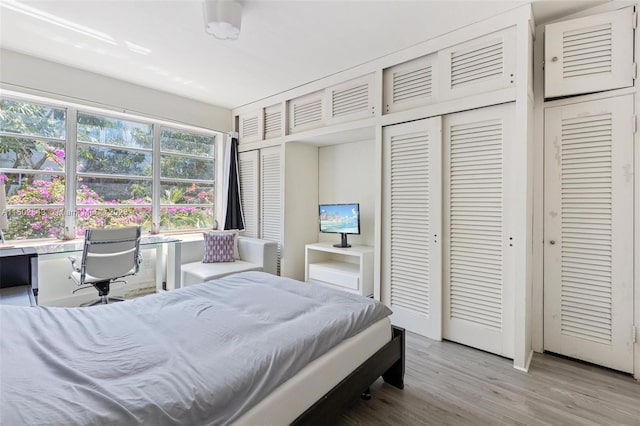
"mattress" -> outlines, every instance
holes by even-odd
[[[0,309],[2,336],[0,340],[0,424],[102,424],[204,425],[227,424],[233,422],[307,365],[344,341],[389,315],[387,308],[373,300],[260,272],[246,272],[206,283],[110,305],[87,308],[34,308],[7,306]]]
[[[353,371],[391,340],[392,336],[391,323],[389,318],[384,318],[356,335],[347,339],[329,351],[306,366],[293,377],[281,385],[251,409],[234,422],[234,426],[274,425],[286,425],[291,423],[338,384]]]

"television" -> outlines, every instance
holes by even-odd
[[[350,204],[319,204],[319,228],[321,233],[332,233],[341,234],[341,244],[334,244],[334,247],[339,247],[343,248],[352,247],[347,242],[347,234],[360,234],[360,224],[359,203],[352,203]]]

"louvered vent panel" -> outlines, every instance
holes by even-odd
[[[256,168],[255,161],[239,160],[239,170],[240,188],[241,202],[245,225],[245,230],[244,235],[249,237],[258,238],[258,230],[256,220],[258,207],[255,202],[257,189],[256,184],[258,178],[255,174]]]
[[[562,120],[561,179],[562,224],[561,303],[561,330],[563,334],[609,345],[612,338],[612,133],[612,114],[602,114]]]
[[[571,31],[563,33],[562,49],[563,53],[563,78],[570,78],[596,74],[611,73],[612,69],[612,28],[610,23],[603,25]]]
[[[452,126],[450,136],[450,292],[450,316],[497,330],[502,329],[502,307],[503,255],[502,251],[503,181],[502,124],[499,120]]]
[[[426,99],[432,96],[432,66],[428,65],[418,69],[394,72],[393,75],[393,104],[397,103],[422,99]]]
[[[429,221],[430,216],[429,205],[429,139],[427,131],[408,135],[397,136],[391,138],[390,178],[391,182],[390,200],[391,206],[391,255],[390,270],[391,306],[398,306],[423,315],[429,315],[429,257],[430,228]]]
[[[502,40],[494,41],[481,47],[477,47],[451,52],[451,88],[480,83],[492,79],[501,77],[503,73],[504,50]]]
[[[280,181],[281,177],[280,162],[280,154],[262,153],[261,159],[261,238],[270,241],[274,241],[278,243],[277,254],[277,268],[278,276],[280,273],[281,241],[281,193],[282,193]]]
[[[259,127],[259,121],[258,116],[253,116],[249,117],[242,117],[242,132],[241,139],[249,139],[258,138],[260,130]]]
[[[317,99],[306,103],[293,105],[293,127],[296,128],[303,127],[314,123],[318,123],[322,122],[322,99]]]
[[[265,129],[265,137],[271,138],[272,137],[277,137],[282,135],[282,112],[279,108],[277,109],[265,109],[264,117]]]
[[[367,111],[369,104],[369,83],[363,83],[343,90],[332,90],[332,117],[336,118],[346,116],[360,112]]]

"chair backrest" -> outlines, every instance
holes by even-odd
[[[103,229],[86,229],[81,269],[81,282],[85,282],[85,275],[107,280],[115,279],[131,275],[137,274],[139,270],[140,258],[139,252],[140,248],[141,228],[138,226],[130,227]]]

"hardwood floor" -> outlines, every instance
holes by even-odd
[[[343,414],[337,425],[587,425],[640,425],[640,383],[629,376],[602,368],[546,354],[535,354],[529,372],[523,373],[513,369],[511,360],[450,342],[437,342],[407,332],[405,387],[402,391],[378,380],[372,387],[372,398],[368,401],[361,400]]]

